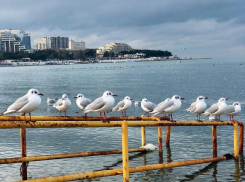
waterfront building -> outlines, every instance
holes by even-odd
[[[24,33],[26,32],[20,29],[0,29],[0,47],[2,52],[16,52],[20,51],[31,52],[31,34],[29,33]]]
[[[128,45],[124,43],[110,43],[103,47],[99,47],[96,51],[97,58],[98,57],[103,57],[103,56],[106,51],[109,52],[113,52],[114,54],[115,55],[121,52],[122,51],[130,51],[134,49]]]
[[[79,50],[85,50],[85,42],[81,41],[82,42],[76,42],[73,40],[69,40],[69,50],[76,50],[74,51]]]
[[[63,37],[57,36],[59,37],[51,37],[35,38],[34,41],[34,49],[37,50],[54,49],[68,49],[69,41],[69,37]]]

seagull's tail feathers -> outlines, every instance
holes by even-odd
[[[92,111],[88,109],[89,110],[84,110],[85,115],[87,113],[94,112]]]
[[[5,111],[0,114],[0,116],[1,116],[10,114],[15,113],[17,112],[13,110],[8,111],[8,110]]]
[[[206,112],[202,114],[206,117],[209,116],[210,116],[212,115],[208,112]]]
[[[151,116],[156,116],[157,115],[162,113],[157,112],[155,113],[154,111],[155,114]],[[152,111],[151,113],[153,113]]]

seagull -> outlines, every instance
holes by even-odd
[[[47,98],[47,105],[53,105],[56,101],[58,99],[53,99]]]
[[[153,151],[157,149],[158,148],[154,145],[152,144],[148,144],[139,148],[143,148],[148,151]]]
[[[135,107],[138,107],[141,102],[142,101],[135,101],[134,103]]]
[[[156,113],[153,116],[160,114],[166,113],[167,115],[168,113],[171,118],[171,121],[174,122],[172,115],[172,113],[173,113],[180,109],[181,105],[181,100],[184,100],[184,98],[182,98],[178,95],[174,95],[170,100],[168,98],[168,100],[166,99],[163,103],[158,105],[156,109],[155,108],[153,112]]]
[[[66,94],[63,94],[61,99],[60,99],[52,106],[54,107],[60,111],[60,115],[61,117],[61,112],[64,111],[65,115],[66,118],[66,110],[68,110],[70,108],[71,104],[71,102]]]
[[[77,106],[82,110],[80,111],[84,111],[85,107],[91,103],[92,103],[92,101],[84,96],[83,94],[79,94],[75,97],[73,98],[76,98],[76,102]],[[87,114],[84,115],[87,116]]]
[[[197,96],[196,102],[193,102],[189,108],[185,110],[192,113],[195,113],[197,116],[197,121],[201,122],[200,118],[201,114],[203,114],[205,111],[207,107],[207,104],[205,103],[205,99],[209,99],[207,97],[199,96],[198,98]],[[199,120],[198,118],[199,115]]]
[[[150,112],[151,112],[156,108],[156,104],[153,103],[149,101],[145,98],[143,100],[142,98],[141,104],[141,108],[148,113],[148,116],[151,116]]]
[[[172,99],[168,98],[166,99],[162,102],[158,104],[156,108],[151,112],[156,114],[152,115],[155,116],[153,115],[163,114],[164,117],[166,113],[165,114],[164,109],[167,104],[167,103]]]
[[[114,105],[115,101],[116,100],[112,97],[114,96],[118,96],[109,91],[105,91],[102,96],[98,98],[93,102],[88,105],[84,110],[85,112],[84,111],[85,115],[87,113],[93,112],[100,113],[100,117],[103,122],[110,122],[106,120],[106,117],[105,112],[106,112]],[[104,117],[105,117],[103,120],[101,113],[104,113]]]
[[[225,115],[229,115],[230,117],[230,121],[234,121],[234,120],[233,116],[236,115],[241,112],[241,104],[238,102],[234,102],[233,105],[228,105],[226,111],[224,113]]]
[[[1,113],[0,115],[6,115],[19,112],[24,114],[23,115],[25,116],[25,121],[26,119],[26,113],[29,113],[30,119],[31,122],[31,112],[38,108],[41,103],[41,100],[40,95],[43,96],[37,89],[30,89],[27,94],[23,96],[16,100],[13,104],[9,106],[7,110]]]
[[[217,116],[220,121],[220,115],[221,115],[226,111],[227,107],[226,100],[228,100],[228,98],[220,98],[218,102],[218,103],[213,104],[210,108],[205,111],[204,116]]]
[[[131,107],[132,103],[133,98],[132,100],[129,96],[127,96],[123,99],[125,100],[120,101],[112,110],[112,112],[121,111],[122,111],[122,117],[126,117],[126,110],[127,110]]]

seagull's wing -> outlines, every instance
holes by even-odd
[[[174,101],[172,100],[168,100],[170,101],[164,102],[155,109],[154,112],[164,112],[164,110],[173,106],[174,105]]]
[[[152,111],[156,108],[156,104],[153,103],[148,101],[149,102],[146,102],[144,106],[151,111]]]
[[[60,106],[63,104],[62,99],[59,99],[53,106],[55,107]]]
[[[88,105],[85,109],[86,110],[97,110],[101,108],[105,105],[106,102],[104,102],[102,97],[98,98],[93,102]]]
[[[119,108],[123,108],[125,104],[125,102],[123,100],[119,102],[112,110],[112,112],[115,112],[119,110]]]
[[[227,108],[224,114],[227,115],[227,114],[231,114],[235,112],[235,107],[233,105],[229,105],[228,107],[227,105]]]
[[[189,108],[187,109],[186,110],[186,111],[193,112],[196,110],[196,102],[193,102]]]
[[[85,107],[92,103],[93,102],[89,99],[85,98],[83,100],[82,98],[79,104],[85,108],[87,108]]]
[[[205,114],[205,116],[208,116],[209,114],[215,113],[216,111],[218,111],[218,104],[217,103],[214,104],[208,110],[206,110],[204,114]],[[208,115],[207,115],[208,114]]]

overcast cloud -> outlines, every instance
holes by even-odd
[[[66,36],[78,41],[85,40],[87,48],[95,48],[103,46],[107,43],[118,42],[126,43],[136,49],[148,49],[167,50],[181,57],[210,57],[215,58],[220,57],[233,58],[231,57],[245,58],[245,1],[235,0],[215,0],[217,1],[205,0],[200,1],[194,0],[181,1],[179,0],[126,0],[122,1],[110,0],[99,1],[91,0],[44,0],[40,1],[26,0],[13,0],[5,1],[1,0],[0,21],[0,28],[21,29],[31,34],[32,42],[32,48],[34,38],[56,36]]]

